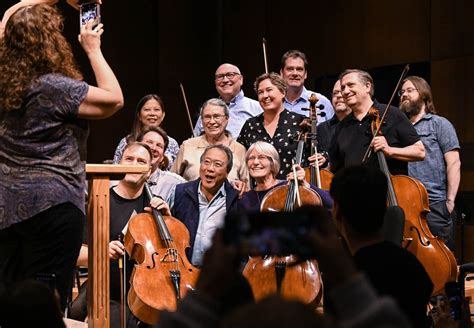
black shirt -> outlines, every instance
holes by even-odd
[[[292,161],[296,154],[297,142],[293,140],[296,134],[300,129],[299,125],[305,116],[284,109],[280,114],[278,124],[273,138],[269,135],[264,127],[264,120],[263,113],[257,116],[250,118],[244,123],[237,141],[243,145],[247,149],[254,143],[257,141],[264,141],[273,145],[279,153],[281,166],[279,173],[276,177],[278,179],[286,179],[286,175],[291,171]],[[303,161],[309,156],[303,154]],[[306,154],[308,154],[308,148],[306,147]]]
[[[361,164],[364,155],[372,139],[371,126],[372,119],[367,115],[360,121],[356,119],[352,112],[337,125],[335,134],[330,149],[331,168],[334,173],[340,169],[348,166]],[[404,113],[396,107],[391,106],[382,126],[381,130],[382,134],[386,139],[389,146],[402,148],[413,144],[420,140],[420,139],[415,129]],[[407,175],[407,162],[398,160],[391,158],[386,158],[389,169],[392,174],[403,174]],[[379,110],[381,118],[387,105],[378,103],[374,103],[374,107]],[[368,164],[378,167],[377,157],[375,153],[370,156]]]
[[[322,122],[317,126],[318,146],[318,151],[321,150],[326,150],[326,151],[330,149],[331,142],[336,130],[337,125],[339,122],[339,120],[335,114],[330,120]]]

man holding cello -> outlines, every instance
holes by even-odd
[[[415,129],[407,118],[396,108],[391,106],[381,129],[382,135],[373,138],[371,130],[371,118],[368,114],[369,110],[373,107],[383,115],[386,106],[375,102],[372,98],[374,94],[374,85],[373,80],[369,73],[358,69],[351,69],[343,72],[339,78],[341,85],[342,96],[347,106],[351,108],[352,112],[338,124],[330,150],[331,169],[334,173],[346,166],[361,164],[365,153],[370,144],[373,148],[373,154],[378,151],[382,151],[387,158],[388,167],[392,174],[407,174],[407,162],[424,160],[425,154],[425,149]],[[371,165],[377,165],[377,157],[372,155],[369,159]]]

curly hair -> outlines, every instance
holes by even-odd
[[[69,44],[62,34],[63,19],[57,9],[47,5],[42,4],[20,8],[12,15],[6,25],[3,39],[0,40],[0,91],[0,113],[20,109],[25,94],[30,85],[38,80],[40,76],[50,73],[58,73],[76,79],[82,80],[82,76],[75,61]]]

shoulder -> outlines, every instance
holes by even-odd
[[[235,152],[241,152],[245,153],[246,152],[246,148],[240,143],[235,139],[232,139],[232,140],[229,146],[230,149]]]
[[[176,194],[182,193],[186,191],[191,191],[195,189],[197,190],[197,188],[199,184],[199,179],[183,183],[176,185]]]
[[[169,142],[169,146],[175,145],[178,146],[178,143],[175,139],[168,135]]]
[[[89,87],[87,83],[83,81],[76,80],[68,77],[61,74],[53,74],[46,74],[39,77],[37,83],[33,84],[33,88],[37,88],[44,92],[57,92],[73,94],[76,93],[86,93]]]
[[[171,182],[175,182],[177,184],[181,184],[186,182],[186,180],[181,176],[175,173],[168,171],[161,171],[161,175],[167,180]]]

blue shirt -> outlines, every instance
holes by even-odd
[[[201,189],[201,182],[198,188],[199,214],[199,223],[194,244],[192,256],[192,265],[202,265],[204,255],[206,250],[210,248],[212,244],[212,239],[217,229],[223,226],[226,213],[226,192],[223,184],[219,190],[209,202]]]
[[[244,96],[243,91],[240,91],[235,98],[232,99],[228,105],[229,109],[229,117],[228,124],[226,130],[230,132],[232,137],[237,138],[239,135],[242,127],[247,119],[255,116],[263,112],[263,111],[260,105],[257,101]],[[194,135],[198,136],[202,134],[204,130],[203,129],[201,117],[199,117],[194,129]]]
[[[332,105],[328,98],[321,94],[308,90],[304,86],[301,96],[293,102],[289,102],[286,96],[284,102],[284,107],[289,110],[309,117],[310,113],[310,110],[305,111],[301,108],[309,108],[310,104],[309,99],[314,92],[317,96],[318,100],[316,106],[322,105],[325,107],[322,109],[317,108],[317,114],[322,112],[326,115],[318,115],[318,125],[323,122],[331,119],[334,114],[334,110]]]
[[[459,143],[454,126],[445,118],[437,115],[429,114],[425,114],[419,121],[413,124],[425,148],[425,157],[424,161],[408,162],[408,175],[421,181],[427,190],[430,202],[446,201],[447,179],[446,163],[443,155],[449,151],[461,149]]]

